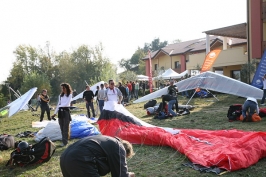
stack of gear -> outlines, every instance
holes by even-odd
[[[38,164],[43,163],[49,161],[51,157],[54,153],[56,148],[52,141],[47,137],[44,137],[41,141],[33,145],[29,145],[26,141],[22,141],[17,145],[16,150],[15,150],[11,153],[10,158],[6,165],[7,166],[13,167],[17,166],[24,167],[31,164]]]

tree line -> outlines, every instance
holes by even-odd
[[[93,84],[100,81],[106,81],[109,79],[117,77],[116,71],[117,69],[115,65],[107,58],[103,54],[103,48],[101,44],[91,47],[86,45],[82,45],[70,52],[64,51],[57,53],[51,49],[50,45],[48,42],[44,48],[38,48],[28,45],[20,45],[15,49],[14,54],[16,58],[11,70],[9,76],[2,86],[1,92],[8,100],[10,95],[8,87],[9,86],[15,90],[24,93],[31,88],[36,87],[38,88],[37,93],[40,93],[42,89],[47,89],[50,96],[55,96],[61,93],[60,83],[67,82],[75,89],[79,92],[83,91],[85,88],[85,81],[89,84]],[[15,99],[12,93],[11,93],[13,101]]]
[[[8,86],[10,86],[13,90],[18,91],[23,94],[33,87],[38,87],[36,94],[40,93],[42,89],[47,89],[49,96],[57,98],[61,91],[60,83],[68,82],[78,93],[83,91],[85,88],[85,81],[91,85],[100,81],[108,81],[110,78],[124,82],[128,80],[135,80],[135,76],[138,74],[145,74],[145,64],[141,59],[147,55],[148,50],[155,51],[167,45],[168,41],[160,42],[160,38],[156,38],[150,43],[145,43],[143,48],[138,47],[130,59],[122,59],[118,62],[120,67],[124,68],[126,70],[118,76],[117,73],[117,66],[111,62],[109,58],[103,56],[104,49],[101,43],[93,47],[82,45],[71,51],[62,51],[58,53],[52,49],[48,41],[44,47],[34,47],[30,45],[19,45],[14,52],[16,59],[12,66],[11,70],[7,79],[1,86],[0,103],[0,108],[6,105],[7,100],[15,100],[16,98],[13,93],[9,90]]]

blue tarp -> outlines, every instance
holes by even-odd
[[[82,138],[88,136],[96,135],[101,134],[95,126],[89,123],[89,119],[84,116],[75,116],[77,117],[72,117],[72,120],[70,126],[71,127],[70,134],[71,139],[74,138]]]

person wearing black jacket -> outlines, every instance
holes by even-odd
[[[92,111],[93,117],[95,117],[95,114],[93,102],[94,95],[93,91],[90,90],[90,86],[88,84],[86,87],[86,92],[85,90],[83,94],[83,98],[86,102],[87,114],[88,118],[90,118],[90,108]]]
[[[45,89],[43,89],[41,94],[40,97],[40,107],[41,109],[40,122],[42,122],[44,117],[44,115],[45,111],[47,114],[48,120],[51,120],[50,113],[49,100],[50,102],[49,96],[47,94],[47,90]]]
[[[62,173],[64,177],[81,177],[85,176],[96,177],[104,176],[111,171],[111,177],[133,177],[135,176],[133,172],[128,172],[128,169],[126,161],[126,157],[132,157],[134,154],[132,146],[128,141],[122,140],[118,138],[111,137],[103,135],[97,135],[93,136],[89,136],[79,140],[71,145],[61,154],[60,161],[60,165]]]
[[[177,113],[178,111],[178,102],[177,97],[167,94],[168,95],[162,95],[162,102],[164,103],[166,100],[168,103],[168,112],[174,116],[177,116],[177,114],[173,111],[172,106],[173,108],[173,104],[175,104],[176,110]]]
[[[127,96],[126,88],[122,86],[121,82],[119,82],[119,87],[117,88],[121,91],[123,98],[123,99],[121,103],[123,106],[124,104],[125,97],[126,99],[128,95]]]

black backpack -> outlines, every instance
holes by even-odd
[[[18,148],[11,153],[10,158],[6,165],[6,166],[10,166],[13,167],[16,165],[22,167],[32,164],[38,164],[43,163],[49,161],[51,157],[54,153],[56,148],[54,144],[48,137],[44,137],[44,138],[40,140],[41,141],[31,146],[28,152],[26,153],[21,153],[18,149]]]
[[[148,107],[152,107],[156,105],[157,101],[155,100],[151,100],[149,101],[145,104],[144,105],[144,109],[147,109]]]
[[[229,120],[230,121],[239,120],[240,116],[242,113],[242,105],[240,104],[233,104],[235,105],[231,105],[228,110],[227,117]]]
[[[14,136],[5,134],[1,134],[3,135],[0,135],[0,151],[7,150],[10,148],[14,148],[15,144]]]

